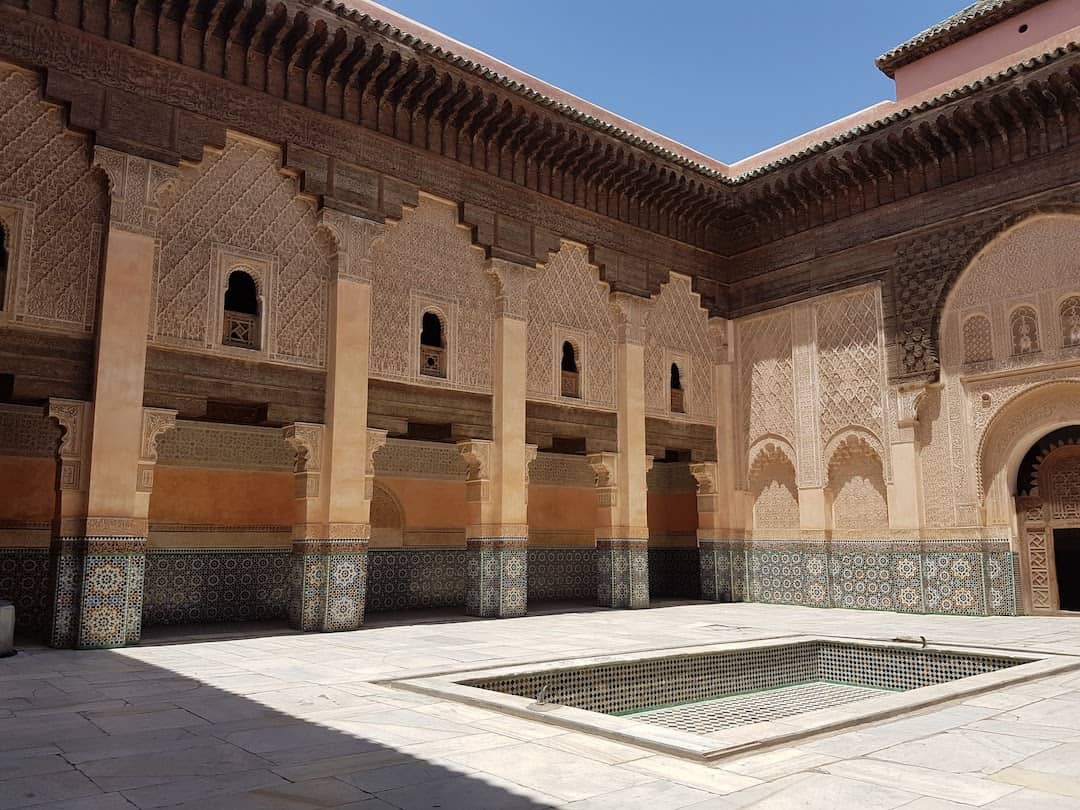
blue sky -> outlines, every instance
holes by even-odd
[[[960,9],[968,0],[650,0],[383,0],[385,5],[562,88],[721,160],[730,163],[893,95],[892,82],[873,65],[874,57]]]

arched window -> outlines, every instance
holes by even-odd
[[[1017,356],[1035,353],[1040,351],[1036,312],[1030,307],[1021,307],[1014,311],[1010,319],[1010,330],[1012,341],[1012,355]]]
[[[422,317],[420,341],[421,349],[421,356],[420,373],[429,376],[446,378],[445,343],[443,324],[438,314],[432,311],[425,311]]]
[[[5,297],[8,266],[8,256],[6,238],[6,232],[1,222],[0,224],[0,312],[4,309],[6,304]]]
[[[229,275],[224,300],[224,319],[223,344],[258,350],[260,338],[260,311],[258,290],[254,279],[250,274],[242,270],[234,270]]]
[[[564,397],[580,398],[580,376],[576,349],[570,341],[564,341],[562,345],[561,360],[561,392]]]
[[[1060,315],[1062,335],[1062,346],[1067,347],[1080,346],[1080,296],[1072,296],[1063,301],[1060,307]]]
[[[991,325],[988,317],[977,315],[966,320],[963,325],[963,346],[965,363],[974,363],[986,361],[992,359]]]
[[[670,409],[672,412],[685,413],[685,405],[684,394],[681,371],[679,367],[676,363],[672,363],[670,369]]]

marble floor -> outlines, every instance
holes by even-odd
[[[61,651],[30,647],[0,663],[0,809],[30,807],[72,810],[179,807],[212,810],[347,808],[358,810],[462,810],[554,808],[730,809],[833,808],[932,810],[976,807],[1011,810],[1080,808],[1080,670],[937,706],[932,709],[708,766],[541,723],[391,688],[377,681],[460,669],[804,633],[880,639],[924,635],[932,642],[1080,655],[1080,617],[969,618],[813,609],[771,605],[698,603],[662,606],[646,611],[573,610],[493,622],[433,614],[382,615],[362,631],[328,635],[294,635],[262,627],[256,637],[171,639],[159,631],[140,647],[109,651]]]

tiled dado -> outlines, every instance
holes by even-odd
[[[598,539],[596,548],[597,562],[597,604],[603,607],[640,609],[649,607],[649,557],[647,539]]]
[[[50,606],[48,598],[49,590],[49,549],[44,547],[0,547],[0,598],[10,601],[15,607],[15,629],[17,634],[34,633],[44,630],[48,624]]]
[[[291,557],[288,611],[290,624],[300,630],[327,632],[357,629],[363,624],[367,593],[367,564],[368,552],[366,539],[326,539],[322,540],[294,540]]]
[[[592,547],[575,548],[528,548],[528,598],[530,602],[555,601],[582,601],[594,604],[597,596],[597,573],[596,550]]]
[[[465,584],[466,552],[464,548],[397,548],[369,550],[368,593],[367,609],[371,612],[422,608],[461,607],[465,605]]]
[[[703,541],[700,546],[702,597],[716,601],[747,601],[827,607],[970,615],[1017,615],[1019,574],[1016,555],[1009,551],[1008,540],[872,541],[820,542],[757,540],[753,541]]]
[[[141,537],[67,537],[53,539],[50,550],[51,560],[50,591],[53,598],[48,640],[53,647],[105,648],[137,643],[140,637],[146,540]]]
[[[143,604],[143,621],[145,625],[287,619],[287,596],[290,553],[288,549],[255,548],[251,549],[187,549],[151,550],[147,552]]]
[[[468,538],[466,550],[466,580],[465,585],[466,611],[469,615],[492,618],[508,618],[524,616],[527,610],[528,572],[527,537],[502,537],[498,538]]]

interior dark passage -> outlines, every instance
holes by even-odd
[[[1060,608],[1067,611],[1080,611],[1080,529],[1054,529],[1054,545]]]

